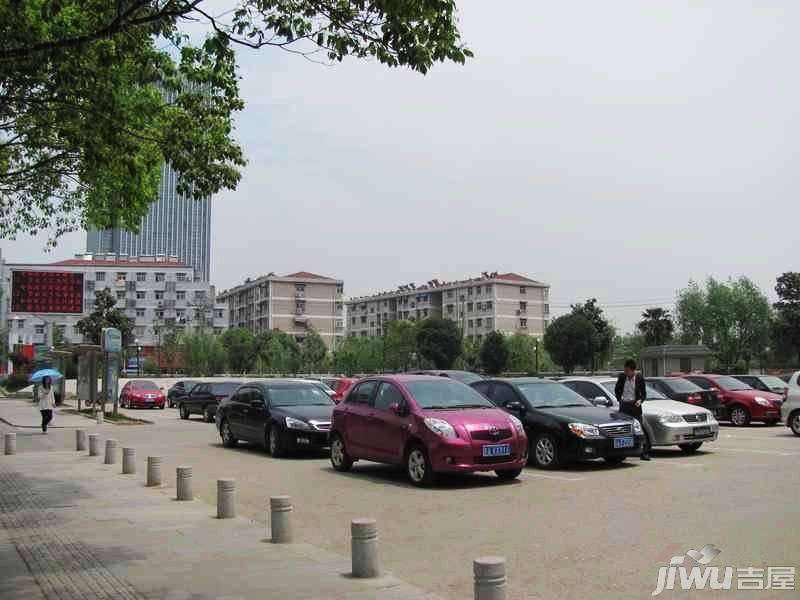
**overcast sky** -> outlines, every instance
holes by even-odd
[[[629,330],[646,304],[670,306],[677,290],[693,279],[748,275],[772,297],[775,276],[798,267],[800,201],[800,86],[797,82],[797,59],[800,54],[800,3],[795,0],[603,0],[502,1],[459,0],[462,35],[477,55],[464,66],[439,65],[426,76],[353,59],[329,68],[274,50],[240,51],[242,90],[247,106],[237,119],[237,134],[250,160],[238,189],[214,197],[212,281],[221,289],[271,270],[281,274],[301,269],[345,279],[346,295],[361,295],[406,283],[465,278],[486,271],[515,271],[549,283],[555,315],[571,303],[595,296],[622,330]],[[50,261],[84,250],[85,235],[71,235],[47,256],[41,238],[2,243],[5,258],[15,261]]]

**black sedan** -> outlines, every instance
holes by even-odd
[[[335,403],[318,385],[298,381],[269,380],[243,384],[234,394],[220,403],[216,413],[216,423],[225,447],[235,447],[239,440],[264,445],[273,457],[280,457],[292,452],[319,449],[328,445],[328,437]]]
[[[694,383],[681,377],[648,377],[645,382],[650,386],[670,399],[703,407],[710,411],[718,418],[722,418],[725,412],[722,403],[716,393],[711,390],[705,390]]]
[[[167,393],[167,402],[169,407],[172,408],[177,405],[176,399],[180,397],[189,394],[194,386],[198,384],[200,381],[192,380],[179,380],[171,387],[170,387]]]
[[[188,394],[177,398],[176,401],[181,419],[189,419],[191,414],[201,414],[206,422],[214,422],[218,404],[233,393],[241,385],[236,382],[217,382],[205,383],[201,382],[194,386]]]
[[[638,421],[613,409],[597,407],[561,383],[535,378],[514,378],[510,379],[491,379],[473,383],[473,387],[486,396],[496,405],[522,420],[530,444],[529,459],[540,468],[553,469],[575,460],[602,458],[611,463],[620,463],[628,457],[642,455],[643,431]]]

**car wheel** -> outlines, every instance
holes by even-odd
[[[350,471],[353,464],[353,460],[347,453],[343,439],[341,435],[337,433],[333,436],[331,444],[331,462],[333,467],[336,471],[345,472]]]
[[[281,432],[278,426],[274,425],[269,429],[268,442],[268,448],[269,452],[273,457],[278,458],[285,456],[286,453],[285,444],[282,438]]]
[[[213,423],[215,419],[214,420],[214,416],[210,411],[210,410],[207,406],[204,412],[205,414],[205,421],[208,423]]]
[[[237,446],[238,440],[234,436],[227,419],[220,424],[220,435],[224,446],[230,448]]]
[[[790,416],[788,420],[788,424],[790,428],[795,435],[800,436],[800,411],[794,411]]]
[[[604,457],[604,461],[608,463],[609,464],[615,465],[623,463],[626,459],[626,457],[624,456],[607,456],[609,457]]]
[[[745,407],[737,405],[731,408],[730,413],[730,419],[733,424],[737,426],[745,426],[749,425],[751,418],[749,411]]]
[[[406,467],[409,478],[414,485],[422,487],[432,485],[436,477],[426,451],[422,445],[418,444],[411,447],[407,453],[406,458]]]
[[[184,420],[188,420],[190,415],[188,408],[183,404],[179,405],[179,410],[180,418]]]
[[[691,453],[695,452],[702,446],[702,442],[697,442],[693,443],[689,443],[679,444],[678,447],[683,451],[687,453]]]
[[[495,472],[498,477],[502,480],[512,480],[518,478],[522,472],[522,468],[515,469],[511,469],[497,470]]]
[[[560,464],[560,453],[556,439],[550,434],[544,433],[536,436],[532,442],[531,455],[536,466],[545,469],[552,469],[557,468]]]

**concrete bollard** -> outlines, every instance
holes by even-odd
[[[291,513],[293,509],[290,496],[274,496],[269,499],[270,508],[271,539],[272,543],[292,543]]]
[[[122,474],[136,474],[136,452],[134,448],[126,448],[124,447],[122,451]]]
[[[150,487],[161,485],[161,466],[162,458],[159,456],[147,456],[147,476],[146,485]]]
[[[113,439],[108,439],[105,443],[105,455],[104,464],[110,465],[116,463],[117,455],[117,440]]]
[[[219,479],[217,482],[217,518],[222,519],[235,518],[235,492],[236,488],[235,479]]]
[[[86,431],[82,429],[78,429],[76,432],[76,451],[85,451],[87,448],[87,440]]]
[[[5,455],[12,455],[16,454],[16,433],[4,433],[4,451]]]
[[[188,501],[193,500],[192,479],[192,466],[178,466],[176,469],[177,500],[182,501]]]
[[[89,456],[98,456],[100,453],[100,441],[99,434],[88,434],[89,448]]]
[[[377,525],[375,519],[352,519],[351,525],[352,576],[360,578],[369,578],[379,576],[380,572],[378,556],[378,542]]]
[[[102,410],[96,410],[96,425],[100,425],[104,424],[104,411]]]
[[[473,561],[474,583],[474,600],[505,600],[506,596],[506,579],[505,558],[493,556],[477,558]]]

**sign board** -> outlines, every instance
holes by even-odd
[[[35,271],[23,271],[13,270],[12,275],[12,312],[29,313],[62,313],[79,314],[83,313],[83,273],[67,272]]]
[[[122,336],[120,330],[116,328],[108,327],[102,329],[102,333],[101,346],[103,351],[111,353],[120,353],[122,349]]]

